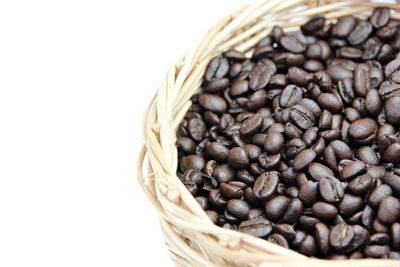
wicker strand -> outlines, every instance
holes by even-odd
[[[234,48],[251,56],[253,46],[271,31],[271,25],[280,25],[285,31],[296,29],[308,19],[317,14],[324,14],[328,20],[334,20],[338,17],[351,14],[363,18],[369,15],[374,6],[385,6],[400,11],[399,0],[395,3],[377,3],[364,0],[347,1],[319,0],[265,0],[240,9],[232,14],[225,17],[216,24],[195,47],[176,61],[167,73],[166,78],[144,113],[142,128],[144,140],[144,146],[140,153],[137,168],[138,180],[144,192],[156,209],[160,216],[160,225],[173,260],[177,266],[278,266],[283,267],[306,266],[311,267],[324,265],[345,267],[362,266],[376,266],[387,267],[400,265],[398,261],[369,259],[345,261],[332,261],[309,258],[300,254],[255,237],[219,227],[213,224],[185,187],[176,176],[177,165],[176,132],[180,122],[191,105],[190,97],[200,89],[204,72],[209,60],[226,49]],[[400,19],[400,15],[397,11],[391,17]]]

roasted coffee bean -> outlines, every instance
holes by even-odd
[[[243,135],[247,136],[248,135],[253,135],[255,134],[262,128],[263,124],[263,118],[258,114],[254,114],[254,115],[245,120],[241,125],[240,129],[240,133]]]
[[[363,21],[359,22],[347,38],[348,42],[352,45],[356,45],[360,44],[366,40],[369,36],[372,31],[372,26],[370,22],[365,20],[361,20]]]
[[[308,73],[302,69],[297,67],[290,67],[288,71],[288,78],[289,82],[293,83],[299,86],[305,86],[309,83],[314,79],[314,75],[312,73]]]
[[[391,238],[389,234],[383,233],[376,233],[372,235],[371,234],[369,241],[371,244],[382,245],[389,245],[391,241]]]
[[[359,211],[362,207],[363,202],[361,197],[350,194],[344,194],[343,198],[339,204],[339,210],[340,214],[346,217],[352,216],[354,214]]]
[[[206,144],[205,150],[208,155],[213,159],[218,160],[216,161],[223,162],[227,160],[229,149],[220,143],[218,142],[214,142],[207,145]]]
[[[341,200],[344,194],[344,189],[342,185],[339,180],[333,177],[322,177],[319,181],[319,192],[323,200],[327,202],[332,204],[337,203]]]
[[[352,192],[357,195],[363,195],[369,192],[369,190],[371,190],[373,186],[373,179],[371,175],[367,173],[362,175],[361,175],[352,180],[349,184],[349,187]]]
[[[202,196],[198,196],[195,198],[197,202],[203,210],[208,210],[210,206],[209,203],[208,199],[206,197]]]
[[[307,235],[302,242],[299,247],[299,252],[307,256],[312,256],[316,255],[317,251],[317,246],[315,240],[315,238],[311,235]]]
[[[302,97],[303,92],[302,92],[301,88],[295,85],[291,84],[291,85],[286,86],[282,93],[280,97],[280,106],[283,108],[290,107],[297,103]]]
[[[253,90],[258,90],[264,88],[268,83],[273,73],[271,73],[270,69],[265,65],[259,65],[254,68],[250,74],[249,87]]]
[[[399,143],[395,143],[390,145],[389,145],[383,154],[382,158],[384,162],[399,163],[400,161],[400,145]]]
[[[265,206],[265,211],[268,219],[272,220],[272,221],[276,222],[281,219],[287,208],[290,202],[290,201],[287,197],[283,196],[276,196],[267,202]]]
[[[230,168],[228,164],[223,164],[214,168],[213,177],[215,177],[219,183],[225,183],[229,182],[233,180],[235,176],[235,171],[231,168]]]
[[[280,43],[283,47],[291,52],[296,53],[300,53],[305,51],[307,47],[306,44],[306,40],[304,36],[304,35],[300,34],[287,34],[283,35],[280,39]]]
[[[330,243],[331,246],[336,250],[344,250],[348,248],[351,244],[353,240],[354,236],[354,232],[353,228],[349,225],[347,225],[342,223],[334,226],[330,231],[329,239]]]
[[[266,238],[267,237],[272,233],[273,229],[271,224],[269,220],[263,219],[252,219],[254,220],[250,220],[244,221],[239,224],[238,231],[258,237],[262,238]]]
[[[290,241],[294,240],[295,236],[296,236],[296,232],[294,228],[294,227],[289,224],[277,224],[276,226],[275,224],[274,230],[285,238],[286,240]]]
[[[289,245],[287,241],[282,235],[276,233],[271,235],[267,238],[267,242],[268,241],[275,244],[279,245],[286,248],[289,248]]]
[[[298,171],[306,167],[315,159],[316,155],[315,151],[311,149],[306,149],[302,151],[294,158],[294,165],[293,165],[295,170]]]
[[[248,96],[248,101],[246,104],[247,108],[250,110],[256,110],[264,106],[267,101],[267,95],[266,91],[261,89],[262,90],[258,90],[252,94]]]
[[[370,83],[369,67],[365,64],[358,64],[355,69],[354,74],[354,90],[357,95],[361,97],[365,97],[368,92],[369,91],[371,86]]]
[[[209,82],[216,80],[222,79],[228,72],[229,70],[229,63],[227,59],[226,58],[222,56],[218,56],[218,57],[213,58],[208,65],[204,76],[205,80]]]
[[[248,218],[249,220],[258,219],[266,219],[266,216],[264,210],[260,208],[254,208],[249,211]]]
[[[360,161],[354,161],[344,167],[340,172],[340,176],[341,180],[349,180],[359,175],[363,174],[366,170],[366,165],[364,162]]]
[[[312,181],[308,181],[304,183],[300,186],[300,188],[298,194],[299,199],[303,202],[305,206],[311,206],[317,200],[319,195],[318,192],[318,183]]]
[[[290,117],[291,121],[299,127],[304,130],[307,129],[312,126],[313,123],[315,119],[313,113],[307,108],[301,105],[296,105],[291,108],[290,115]]]
[[[199,101],[200,105],[205,109],[212,112],[219,113],[223,113],[225,112],[227,108],[227,104],[225,100],[221,97],[217,95],[211,94],[204,94],[200,96]]]
[[[328,255],[330,251],[329,238],[329,229],[325,224],[321,223],[317,223],[314,228],[315,228],[315,238],[318,245],[318,248],[321,254],[324,255]]]
[[[242,169],[247,167],[249,164],[249,160],[246,152],[243,148],[239,147],[235,147],[230,150],[229,151],[227,155],[229,165],[234,168],[238,169]]]
[[[369,201],[370,205],[374,208],[377,208],[380,202],[385,198],[392,195],[392,191],[391,187],[385,184],[382,184],[374,189],[369,196]]]
[[[389,246],[371,245],[369,245],[365,247],[363,251],[364,255],[368,257],[377,258],[387,257],[390,251],[390,250]]]
[[[187,137],[182,137],[177,140],[177,145],[179,149],[180,149],[187,154],[194,154],[195,152],[196,145],[193,140]]]
[[[268,172],[262,173],[256,180],[254,184],[253,189],[254,193],[258,199],[262,200],[266,200],[272,197],[276,190],[278,185],[279,179],[278,173],[274,171],[270,171]]]
[[[201,171],[204,167],[205,165],[205,161],[203,158],[203,157],[196,155],[191,155],[184,158],[181,163],[181,170],[184,172],[189,169],[193,169]]]
[[[334,174],[331,169],[330,169],[324,165],[319,163],[311,163],[308,168],[308,171],[312,178],[316,181],[320,181],[321,178],[330,177],[334,177]]]
[[[379,158],[377,154],[371,147],[367,146],[363,146],[356,151],[355,156],[359,159],[367,164],[372,165],[378,165],[380,162]]]
[[[400,216],[400,201],[396,198],[392,196],[388,196],[386,197],[380,201],[378,210],[377,214],[377,218],[378,218],[380,222],[386,225],[389,225],[397,221],[397,220]]]
[[[215,208],[219,210],[221,210],[225,207],[227,203],[226,199],[222,196],[219,189],[215,189],[210,191],[208,199],[210,204]]]
[[[365,228],[359,225],[353,225],[350,227],[352,227],[354,234],[353,240],[348,248],[343,251],[347,253],[350,252],[351,252],[364,246],[368,241],[370,234]]]
[[[400,250],[400,223],[398,222],[396,222],[391,225],[390,232],[394,251],[395,250]]]
[[[389,22],[390,16],[390,10],[387,8],[383,8],[375,8],[370,18],[370,21],[373,27],[376,28],[380,28],[384,26]]]
[[[235,97],[238,96],[245,94],[249,91],[249,84],[247,80],[239,80],[232,84],[232,85],[229,92],[230,92],[230,95]]]
[[[355,26],[356,22],[355,18],[352,16],[344,16],[346,17],[341,17],[339,18],[337,23],[334,26],[332,30],[332,35],[341,38],[346,38],[352,31]]]
[[[214,224],[218,224],[219,220],[219,214],[213,210],[207,210],[205,211],[209,218]]]
[[[355,121],[351,123],[350,127],[348,132],[350,137],[353,138],[354,141],[359,143],[363,143],[371,139],[371,143],[375,137],[375,136],[377,129],[377,123],[373,120],[369,118],[364,118]]]
[[[328,221],[333,219],[337,216],[338,212],[335,206],[334,205],[323,202],[317,202],[312,205],[312,209],[314,216],[322,220],[326,220]]]
[[[243,219],[247,219],[248,215],[250,211],[251,207],[247,202],[241,199],[232,199],[227,202],[227,211],[234,216],[243,220]]]
[[[387,233],[389,232],[389,228],[386,225],[382,224],[377,218],[373,220],[372,225],[373,230],[378,233]]]
[[[347,159],[351,159],[353,157],[353,153],[349,146],[344,142],[339,140],[335,140],[335,141],[330,142],[328,146],[332,147],[333,151],[334,150],[337,160]]]
[[[296,222],[299,218],[301,214],[303,207],[302,203],[299,199],[295,198],[293,199],[291,199],[289,204],[283,216],[282,221],[284,223],[292,224]]]
[[[279,153],[271,155],[268,155],[265,151],[263,154],[262,152],[258,158],[258,162],[265,170],[269,170],[273,169],[277,167],[281,160],[281,154]]]
[[[336,96],[330,93],[322,93],[318,98],[318,103],[321,107],[322,108],[326,109],[331,112],[333,113],[337,113],[341,112],[343,108],[342,104]]]
[[[307,146],[311,146],[314,143],[318,136],[318,128],[316,127],[313,127],[309,128],[304,132],[303,139]]]
[[[388,172],[385,172],[384,177],[383,175],[382,180],[385,184],[389,185],[394,192],[395,194],[399,195],[400,193],[400,176],[396,174]]]
[[[294,138],[287,143],[286,148],[286,156],[289,158],[293,158],[306,148],[306,144],[305,143],[302,139],[298,138]]]
[[[321,220],[318,219],[314,217],[305,215],[301,215],[299,219],[299,226],[307,231],[311,232],[314,231],[314,228],[317,223],[321,223]]]
[[[386,120],[390,123],[394,125],[396,125],[400,124],[400,112],[398,106],[399,108],[400,102],[400,95],[396,95],[391,97],[387,100],[386,101],[384,106],[386,114]]]
[[[240,188],[236,186],[224,183],[221,183],[220,187],[220,191],[223,196],[228,199],[240,199],[243,195],[243,190]]]
[[[301,138],[302,134],[303,134],[301,130],[297,127],[291,123],[289,122],[288,121],[285,125],[285,135],[288,139]]]
[[[310,19],[308,22],[301,26],[301,30],[306,34],[313,34],[317,31],[321,30],[324,26],[325,22],[325,17],[321,16],[322,15],[317,15]]]
[[[275,154],[279,153],[282,148],[284,143],[284,139],[283,135],[279,132],[272,132],[267,134],[267,137],[264,143],[264,147],[267,152],[271,154]]]

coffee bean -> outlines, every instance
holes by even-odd
[[[333,113],[337,113],[342,111],[343,107],[341,103],[338,98],[334,95],[330,93],[322,93],[318,98],[318,104],[323,108],[328,110]]]
[[[377,125],[375,121],[369,118],[364,118],[355,121],[351,123],[350,127],[348,132],[350,137],[354,139],[357,142],[363,142],[363,140],[368,140],[368,138],[375,137],[375,134],[377,130]]]
[[[295,231],[294,227],[289,224],[277,224],[276,226],[275,224],[274,230],[281,235],[287,240],[289,241],[293,241],[296,235],[296,231]]]
[[[240,169],[246,168],[249,164],[249,159],[248,159],[246,151],[243,148],[239,147],[235,147],[230,150],[229,151],[227,156],[229,165],[233,167],[233,168]]]
[[[291,200],[283,216],[282,221],[282,222],[286,223],[291,224],[295,223],[299,218],[301,214],[303,207],[302,203],[299,199],[295,198]]]
[[[368,241],[370,234],[365,228],[359,225],[353,225],[350,227],[352,227],[354,234],[353,240],[348,248],[343,251],[347,253],[348,253],[357,249],[358,249],[368,243]]]
[[[225,183],[229,182],[233,180],[235,175],[235,171],[231,168],[230,168],[228,164],[223,164],[216,167],[215,168],[213,173],[213,177],[215,177],[219,183]]]
[[[267,134],[267,137],[264,143],[264,147],[267,152],[272,154],[276,154],[279,153],[283,146],[284,142],[284,138],[282,134],[278,132],[272,132]]]
[[[334,26],[332,30],[332,35],[341,38],[346,38],[351,32],[355,26],[356,22],[354,17],[352,16],[344,16],[346,17],[341,17],[339,18],[337,23]]]
[[[371,23],[368,21],[364,20],[360,22],[359,22],[347,38],[348,42],[352,45],[356,45],[360,44],[366,40],[369,36],[373,29]]]
[[[276,222],[281,219],[288,206],[290,202],[290,201],[287,197],[283,196],[276,196],[267,202],[265,206],[265,211],[268,219],[272,220],[272,221]]]
[[[361,197],[350,194],[344,194],[343,198],[340,203],[339,206],[339,211],[343,216],[347,217],[351,216],[361,209],[362,207],[363,202]]]
[[[263,107],[267,101],[267,95],[266,91],[261,89],[262,90],[258,90],[250,95],[248,98],[248,103],[247,101],[246,105],[249,110],[256,110],[259,108]]]
[[[301,26],[301,30],[306,34],[313,34],[317,31],[322,29],[324,27],[325,21],[325,17],[321,16],[322,15],[318,15],[313,17],[303,25]]]
[[[386,225],[389,225],[395,222],[400,216],[400,202],[397,198],[390,196],[386,197],[380,201],[378,210],[377,215],[377,219],[378,217],[379,221]]]
[[[312,210],[314,215],[318,218],[322,220],[328,220],[328,221],[333,219],[337,216],[338,212],[335,206],[334,205],[323,202],[317,202],[312,205]]]
[[[329,239],[330,243],[331,246],[336,250],[344,250],[350,246],[352,241],[353,241],[354,236],[354,232],[353,228],[349,225],[347,225],[342,223],[334,226],[330,231]]]
[[[213,58],[208,65],[205,73],[204,77],[206,81],[210,82],[214,80],[219,80],[221,79],[228,73],[229,69],[229,64],[228,60],[224,57],[223,56],[220,56]]]
[[[267,242],[268,241],[275,244],[279,245],[286,248],[289,248],[289,245],[287,241],[282,235],[276,233],[271,235],[267,238]]]
[[[382,180],[385,184],[389,185],[394,192],[395,194],[399,195],[400,193],[400,176],[396,174],[388,172],[385,172],[384,177],[383,175]]]
[[[395,143],[388,146],[388,147],[383,154],[382,159],[386,162],[399,163],[400,161],[400,145],[399,143]]]
[[[273,171],[269,171],[271,172],[266,172],[260,175],[256,180],[253,187],[254,194],[261,200],[266,200],[272,197],[276,190],[278,185],[279,178],[277,173]]]
[[[245,201],[240,199],[232,199],[227,202],[227,211],[234,216],[239,218],[242,219],[247,219],[249,212],[251,208],[249,204]]]
[[[311,163],[308,168],[308,171],[312,178],[316,181],[320,181],[321,178],[328,177],[334,177],[334,174],[331,169],[330,169],[324,165],[319,163]]]
[[[315,226],[315,238],[318,245],[318,248],[321,254],[324,255],[328,255],[330,251],[329,238],[329,229],[325,224],[321,223],[317,223]]]
[[[369,201],[370,205],[374,208],[377,208],[379,204],[385,197],[390,196],[392,195],[392,191],[391,187],[385,184],[382,184],[374,189],[369,196]]]
[[[396,125],[400,124],[400,112],[398,108],[398,107],[400,104],[400,96],[398,95],[391,97],[386,101],[384,106],[386,114],[386,118],[388,122],[394,125]]]
[[[382,245],[389,245],[391,241],[391,238],[389,234],[383,233],[376,233],[372,235],[371,234],[369,241],[371,244]]]
[[[253,90],[258,90],[264,88],[268,83],[273,73],[271,73],[270,69],[265,65],[259,65],[254,68],[250,74],[249,87]]]
[[[349,184],[349,187],[352,192],[357,195],[363,195],[367,193],[373,186],[373,179],[370,174],[366,173],[366,174],[361,175],[352,180]]]
[[[253,135],[257,133],[262,127],[263,120],[261,116],[259,114],[255,114],[247,119],[241,124],[240,131],[241,134],[246,136],[249,135]]]
[[[240,199],[243,195],[243,190],[240,188],[236,186],[224,183],[221,183],[220,187],[220,191],[223,196],[228,199]]]
[[[296,35],[292,34],[284,34],[280,39],[280,43],[283,47],[291,52],[296,53],[300,53],[305,51],[307,47],[305,43],[306,42],[305,39],[304,35],[300,34]]]
[[[377,258],[387,257],[390,251],[389,246],[371,245],[364,247],[363,253],[368,257]]]
[[[390,16],[390,10],[387,8],[375,8],[370,18],[370,21],[373,27],[376,28],[380,28],[384,26],[389,22]]]
[[[390,235],[392,239],[393,247],[394,250],[400,250],[400,223],[398,222],[396,222],[391,225],[390,232],[391,235]]]
[[[302,169],[306,167],[315,159],[316,155],[315,151],[311,149],[307,149],[302,151],[294,158],[294,169],[297,171]]]
[[[187,154],[193,154],[195,153],[195,149],[196,145],[193,140],[187,137],[182,137],[177,140],[177,144],[178,148],[185,152]]]
[[[299,199],[307,206],[310,206],[317,200],[318,196],[318,183],[312,181],[308,181],[304,183],[300,186],[300,187],[298,195],[299,195]]]
[[[368,92],[369,91],[371,86],[370,84],[370,80],[369,67],[365,64],[358,64],[355,69],[354,74],[354,90],[357,95],[361,97],[365,97]]]
[[[322,177],[319,182],[319,191],[321,196],[324,200],[325,201],[332,204],[336,203],[340,201],[344,194],[344,190],[339,180],[333,177]]]
[[[249,211],[248,218],[249,220],[258,219],[266,219],[266,216],[264,210],[259,208],[254,208]]]
[[[307,235],[302,242],[299,247],[299,252],[307,256],[314,256],[317,252],[317,248],[316,244],[315,239],[312,235]]]
[[[363,174],[366,170],[366,165],[364,162],[360,161],[354,161],[352,162],[343,168],[344,169],[340,172],[340,176],[341,180],[349,180],[359,175]]]
[[[244,221],[239,224],[238,231],[258,237],[262,238],[266,238],[267,237],[271,234],[273,229],[272,228],[271,224],[268,220],[264,219],[252,219],[254,220],[250,220]]]

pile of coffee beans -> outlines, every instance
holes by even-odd
[[[210,61],[206,70],[201,92],[192,97],[193,104],[178,129],[177,140],[179,163],[177,175],[215,224],[259,237],[309,256],[331,259],[382,258],[400,259],[400,54],[400,21],[390,18],[391,10],[377,7],[370,17],[364,20],[351,16],[341,17],[334,23],[327,23],[323,16],[313,17],[296,32],[286,32],[276,25],[270,34],[257,43],[250,58],[238,51],[228,50]]]

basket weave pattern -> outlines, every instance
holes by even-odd
[[[374,7],[385,6],[396,10],[391,17],[399,19],[400,1],[388,3],[375,3],[361,0],[351,1],[313,0],[265,0],[243,8],[224,18],[212,28],[196,47],[177,60],[170,68],[164,81],[144,113],[143,127],[144,145],[139,157],[138,168],[138,179],[144,191],[159,213],[161,226],[167,246],[171,253],[174,263],[178,266],[317,266],[325,265],[330,266],[400,266],[400,262],[392,260],[376,260],[370,259],[346,261],[334,261],[309,258],[293,251],[249,235],[219,227],[213,224],[199,205],[176,176],[177,165],[176,130],[191,105],[190,97],[200,90],[203,74],[210,59],[227,49],[232,48],[251,56],[253,46],[262,38],[269,34],[274,24],[278,24],[287,31],[294,30],[314,15],[322,14],[330,21],[338,17],[352,14],[364,18],[369,15]]]

